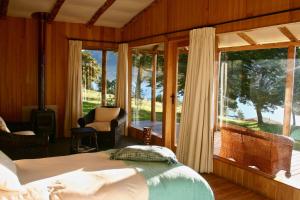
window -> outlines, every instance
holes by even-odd
[[[234,52],[226,52],[221,54],[221,63],[219,77],[219,126],[229,125],[233,125],[258,131],[262,131],[277,134],[282,134],[284,111],[285,88],[285,84],[287,61],[287,51],[286,47],[281,49],[270,49]]]
[[[291,127],[291,137],[295,139],[294,149],[300,151],[300,48],[298,47],[296,51],[296,64],[294,74],[294,83],[293,102],[292,108]]]
[[[113,51],[99,50],[87,50],[85,48],[82,52],[82,94],[83,110],[83,114],[87,114],[91,110],[98,106],[111,106],[115,105],[115,95],[116,81],[117,59],[117,53]]]
[[[140,129],[144,127],[151,127],[153,132],[162,137],[162,124],[163,108],[163,104],[164,76],[164,57],[163,44],[158,45],[151,45],[143,47],[139,47],[132,50],[132,73],[131,96],[131,126]]]

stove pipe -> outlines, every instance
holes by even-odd
[[[46,37],[46,26],[48,13],[42,12],[37,12],[32,15],[32,17],[38,20],[38,110],[42,111],[46,110],[45,105],[45,57]]]

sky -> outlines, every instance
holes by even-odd
[[[107,54],[107,79],[111,81],[115,79],[116,79],[117,67],[117,54],[111,51],[108,51]],[[102,51],[100,50],[88,50],[97,61],[97,62],[101,67],[102,59]]]

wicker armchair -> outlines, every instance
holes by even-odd
[[[28,123],[7,123],[7,126],[11,132],[0,131],[0,150],[2,151],[14,160],[21,159],[44,157],[48,155],[48,136],[46,135],[21,135],[15,134],[16,132],[21,131],[28,131],[33,130],[30,122]]]
[[[126,118],[126,112],[124,109],[120,109],[119,116],[111,121],[110,122],[110,131],[97,131],[98,135],[97,140],[99,147],[101,150],[113,148],[118,142],[122,134],[123,136],[124,134]],[[86,115],[78,120],[78,124],[82,127],[86,127],[87,124],[94,122],[95,116],[95,109],[93,109]]]

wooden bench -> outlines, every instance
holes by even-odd
[[[279,170],[286,170],[286,176],[290,176],[291,159],[294,141],[293,139],[285,136],[268,133],[260,131],[255,131],[240,127],[230,126],[226,127],[221,127],[221,148],[219,156],[226,159],[233,160],[238,165],[245,167],[257,168],[262,172],[268,176],[274,177]]]

